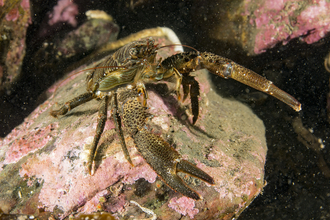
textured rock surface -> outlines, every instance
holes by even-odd
[[[280,0],[268,0],[246,1],[239,0],[231,1],[219,1],[197,1],[195,6],[196,22],[199,28],[205,31],[210,38],[241,46],[247,53],[252,55],[261,53],[281,42],[284,44],[293,39],[299,37],[301,41],[305,42],[309,44],[316,42],[322,38],[330,31],[330,27],[329,23],[330,19],[330,3],[324,0],[312,1]]]
[[[1,35],[0,42],[0,94],[1,96],[12,83],[17,81],[21,71],[23,59],[25,54],[26,42],[25,44],[26,31],[28,26],[31,22],[30,9],[30,5],[28,0],[14,1],[0,1],[0,31]]]
[[[55,7],[51,18],[45,16],[45,22],[37,26],[34,34],[30,31],[27,40],[25,34],[19,37],[18,43],[14,39],[10,41],[1,40],[1,47],[9,42],[8,48],[0,51],[0,59],[5,62],[4,66],[0,63],[0,135],[3,137],[28,115],[40,102],[46,99],[39,95],[64,74],[66,68],[87,54],[107,43],[116,40],[119,32],[119,27],[110,19],[95,18],[87,19],[85,15],[83,20],[77,28],[63,29],[66,20],[72,21],[76,12],[72,14],[61,11],[65,9],[71,11],[74,6],[71,0],[71,6],[67,6]],[[8,26],[9,30],[14,28],[23,22],[18,20],[14,22],[12,20]],[[25,42],[27,42],[27,53],[25,57]],[[57,19],[48,24],[48,23],[52,17]],[[24,31],[29,23],[25,22]],[[63,14],[62,21],[58,14]],[[25,63],[22,65],[23,57]],[[7,26],[0,27],[6,29]],[[3,39],[6,32],[4,32]]]
[[[149,217],[131,202],[132,200],[152,211],[161,219],[217,219],[221,218],[230,219],[236,214],[241,212],[262,190],[264,183],[264,165],[267,150],[263,123],[252,112],[249,108],[236,101],[224,99],[212,89],[206,72],[198,72],[197,77],[201,87],[200,108],[200,117],[195,126],[190,125],[190,115],[189,100],[181,105],[173,95],[161,96],[168,92],[166,84],[159,84],[148,87],[149,95],[148,103],[149,111],[155,116],[149,122],[154,132],[160,135],[179,151],[184,158],[194,163],[213,177],[216,183],[213,187],[199,180],[180,174],[184,180],[205,199],[197,201],[184,197],[167,187],[136,151],[132,139],[126,136],[131,157],[135,167],[131,166],[125,159],[112,121],[108,120],[100,144],[104,149],[101,154],[104,158],[93,176],[89,175],[85,166],[86,150],[92,142],[97,122],[98,101],[94,100],[76,108],[58,119],[50,117],[49,112],[56,102],[61,104],[85,91],[85,74],[74,76],[63,82],[56,92],[55,97],[48,100],[37,108],[25,121],[0,142],[0,207],[4,212],[42,215],[46,216],[51,213],[56,217],[63,218],[77,212],[89,213],[101,210],[114,213],[119,218],[133,216],[137,218]]]

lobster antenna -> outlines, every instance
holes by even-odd
[[[171,44],[167,45],[159,47],[159,49],[172,46],[180,46],[184,47],[189,48],[197,52],[198,52],[198,50],[192,47],[187,45],[177,44]]]

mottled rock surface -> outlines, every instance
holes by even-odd
[[[77,61],[94,50],[101,47],[105,44],[116,40],[120,29],[108,15],[109,19],[90,17],[87,19],[85,14],[76,27],[70,26],[77,23],[75,15],[80,12],[72,10],[77,7],[72,1],[65,0],[66,4],[63,5],[63,0],[58,2],[61,7],[55,5],[54,12],[44,17],[45,21],[36,27],[36,21],[26,30],[31,19],[29,12],[29,1],[23,0],[15,9],[20,11],[17,18],[9,17],[13,20],[8,20],[7,16],[2,19],[0,29],[1,36],[0,45],[0,136],[3,137],[26,117],[35,108],[46,99],[39,95],[70,70],[65,71],[68,67],[73,65]],[[78,67],[69,67],[72,71],[74,69]],[[35,30],[33,33],[31,29]]]
[[[10,87],[12,83],[16,82],[20,75],[24,56],[25,56],[26,43],[25,40],[27,28],[29,24],[31,24],[30,8],[30,4],[28,0],[17,0],[13,1],[0,1],[0,31],[1,35],[0,40],[0,96]]]
[[[200,116],[195,126],[191,125],[190,100],[182,104],[178,102],[175,95],[169,94],[166,83],[147,86],[149,96],[148,103],[149,111],[155,116],[148,122],[154,132],[160,135],[180,152],[184,158],[195,164],[214,178],[216,184],[212,186],[197,179],[179,174],[188,184],[202,196],[203,200],[195,201],[173,191],[162,182],[134,148],[133,140],[126,135],[126,140],[134,166],[133,168],[125,159],[118,137],[114,131],[114,123],[108,119],[100,144],[104,150],[100,153],[104,160],[98,160],[99,166],[94,175],[90,177],[86,168],[86,149],[91,145],[96,129],[99,102],[95,100],[74,109],[65,115],[56,119],[49,115],[49,111],[59,107],[55,103],[61,104],[85,91],[85,81],[86,73],[71,77],[61,83],[54,96],[41,105],[4,139],[0,141],[0,208],[7,213],[21,213],[48,216],[52,213],[55,218],[63,218],[76,213],[90,213],[99,210],[110,212],[120,218],[145,218],[151,216],[142,211],[133,201],[150,210],[160,219],[230,219],[242,211],[262,190],[264,183],[264,164],[267,150],[263,122],[257,118],[249,108],[237,101],[225,99],[218,95],[211,86],[206,72],[196,72],[197,79],[200,83],[201,90],[200,103]],[[55,86],[48,91],[54,91]],[[170,88],[174,85],[168,84]]]
[[[229,1],[224,1],[220,0],[214,1],[200,1],[195,1],[194,19],[195,17],[196,30],[203,30],[209,38],[205,38],[208,44],[210,38],[241,47],[248,54],[253,55],[261,53],[279,43],[285,44],[291,40],[299,37],[301,41],[311,44],[325,37],[330,31],[330,3],[324,0],[312,1],[278,0],[267,0],[245,1],[241,0]]]

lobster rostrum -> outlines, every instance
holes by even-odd
[[[194,125],[198,119],[199,111],[198,95],[200,95],[198,82],[189,73],[201,69],[206,69],[210,72],[226,79],[231,78],[256,89],[276,97],[297,111],[301,111],[301,104],[293,97],[275,86],[272,82],[252,71],[226,58],[207,52],[182,52],[164,59],[156,60],[157,51],[162,47],[155,45],[154,38],[147,38],[139,41],[135,41],[121,48],[101,62],[87,77],[87,92],[67,102],[57,110],[53,110],[49,113],[54,117],[65,114],[72,109],[93,99],[98,99],[101,103],[98,114],[98,121],[96,131],[90,151],[87,165],[88,171],[92,176],[95,171],[95,161],[98,144],[107,119],[108,106],[111,105],[112,115],[125,157],[129,163],[133,165],[124,138],[122,124],[126,129],[127,133],[132,137],[139,152],[158,175],[170,188],[188,197],[195,199],[200,199],[199,195],[182,181],[177,172],[184,172],[200,179],[210,184],[214,184],[213,178],[203,171],[182,158],[180,154],[163,139],[149,131],[145,125],[149,114],[146,109],[148,96],[145,84],[160,81],[175,81],[175,88],[178,100],[185,100],[190,94],[193,117],[192,121]],[[183,89],[183,97],[180,96],[181,84]]]

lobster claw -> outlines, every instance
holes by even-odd
[[[133,137],[134,141],[138,150],[150,166],[155,170],[158,175],[169,187],[185,196],[192,198],[197,200],[201,198],[199,194],[186,185],[183,181],[177,174],[179,172],[183,172],[200,179],[210,184],[214,184],[213,178],[206,173],[189,162],[183,159],[179,153],[164,140],[160,137],[156,135],[151,133],[144,129],[140,129]]]

